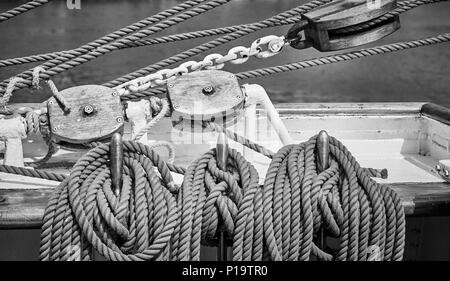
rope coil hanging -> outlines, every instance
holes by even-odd
[[[317,135],[308,141],[298,145],[288,145],[279,150],[273,158],[266,175],[263,192],[264,218],[264,232],[268,250],[272,260],[308,260],[313,256],[321,260],[367,260],[371,249],[375,246],[380,250],[380,260],[402,260],[405,240],[405,214],[398,195],[386,185],[378,184],[371,178],[366,169],[361,168],[355,159],[342,143],[330,136],[330,165],[328,169],[318,173],[314,150],[315,150]],[[313,242],[322,226],[326,231],[327,235],[336,238],[339,243],[338,248],[329,252],[318,248]]]
[[[170,240],[175,229],[177,218],[177,207],[175,194],[178,190],[169,171],[169,169],[183,174],[184,170],[164,162],[154,151],[139,143],[124,140],[124,158],[123,181],[122,189],[119,196],[113,193],[111,186],[110,171],[108,163],[109,145],[102,144],[94,148],[78,160],[69,177],[60,184],[51,197],[45,212],[41,236],[40,260],[90,260],[93,256],[93,250],[110,260],[163,260],[168,258]]]
[[[249,228],[253,228],[253,225],[245,225],[256,218],[248,216],[252,208],[252,197],[258,187],[258,175],[255,168],[238,152],[233,149],[228,150],[228,160],[227,170],[222,170],[218,167],[216,157],[216,148],[209,151],[190,165],[185,174],[183,183],[178,196],[178,204],[180,212],[180,216],[173,240],[173,247],[172,260],[200,260],[200,245],[211,245],[215,243],[221,226],[223,226],[228,237],[235,237],[232,248],[241,253],[247,247],[244,243],[243,231]],[[262,242],[262,219],[259,224],[258,241]],[[257,243],[256,247],[262,248],[262,243]]]

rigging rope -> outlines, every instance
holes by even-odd
[[[36,8],[47,3],[51,1],[52,0],[33,0],[35,1],[30,1],[26,3],[8,11],[0,13],[0,22],[2,22],[12,18],[26,12]]]
[[[315,0],[271,17],[265,20],[252,24],[247,25],[245,29],[239,30],[206,43],[202,44],[178,54],[126,75],[104,84],[104,86],[113,87],[122,84],[139,77],[147,75],[163,68],[184,60],[207,51],[216,47],[232,41],[267,27],[271,27],[279,21],[291,17],[299,16],[300,15],[315,8],[330,2],[332,0]]]
[[[40,78],[47,79],[52,76],[67,70],[124,46],[124,44],[133,42],[155,33],[159,32],[184,21],[199,15],[227,3],[232,0],[192,0],[178,5],[172,8],[119,30],[69,52],[65,53],[62,57],[48,61],[39,66],[47,70],[40,73]],[[15,89],[20,89],[31,85],[30,77],[32,70],[28,70],[15,76],[25,79],[26,82],[21,81],[15,85]],[[5,87],[8,80],[1,82],[0,86]],[[0,87],[0,94],[4,93],[4,89]],[[203,4],[200,3],[207,1],[207,3]]]
[[[186,40],[226,34],[246,28],[248,24],[244,24],[242,25],[237,25],[204,30],[195,31],[165,36],[146,39],[143,39],[128,43],[124,46],[118,48],[120,49],[140,47],[174,42]],[[22,57],[0,60],[0,67],[4,67],[29,63],[49,60],[57,58],[72,50],[67,50],[65,51],[53,52]],[[284,25],[294,24],[301,19],[297,17],[289,18],[277,22],[272,26],[268,26],[266,28]]]
[[[352,60],[375,55],[379,55],[399,51],[442,43],[450,41],[450,33],[447,33],[440,35],[417,40],[394,43],[345,53],[316,58],[283,65],[258,69],[237,73],[236,76],[239,79],[247,79],[270,75],[285,72],[307,68],[328,64]],[[157,94],[162,92],[149,90],[147,93]]]

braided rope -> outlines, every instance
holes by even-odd
[[[41,236],[40,260],[90,260],[94,249],[103,256],[110,260],[168,260],[170,241],[177,223],[178,211],[175,196],[178,190],[169,171],[169,167],[159,156],[146,146],[135,142],[124,141],[124,164],[122,189],[119,196],[115,195],[111,188],[110,172],[108,162],[109,145],[103,144],[92,149],[79,160],[73,168],[70,177],[61,183],[55,191],[50,199],[45,212]]]
[[[378,246],[380,260],[402,260],[405,237],[405,221],[403,208],[397,194],[388,187],[377,183],[359,165],[347,149],[337,140],[331,137],[330,142],[331,162],[329,168],[318,174],[314,153],[317,135],[308,141],[298,145],[288,145],[279,150],[273,158],[266,175],[263,192],[264,220],[264,231],[268,252],[272,260],[308,260],[313,256],[321,260],[367,260],[370,248]],[[316,246],[314,240],[320,229],[325,229],[327,235],[337,238],[340,242],[334,253],[328,253]]]
[[[183,33],[147,39],[138,40],[133,42],[127,43],[122,47],[118,48],[120,49],[140,47],[174,42],[200,38],[213,36],[231,33],[247,27],[247,23],[242,25],[237,25],[204,30]],[[65,51],[53,52],[22,57],[0,60],[0,67],[4,67],[29,63],[44,61],[55,59],[71,51],[70,49]],[[293,17],[278,21],[273,24],[273,27],[297,23],[296,22],[300,19],[297,17]]]
[[[246,228],[253,228],[254,217],[248,217],[251,208],[252,196],[258,187],[258,175],[255,168],[238,152],[232,149],[228,150],[228,169],[224,171],[217,166],[216,151],[214,148],[192,163],[187,170],[178,198],[178,205],[180,209],[180,215],[173,239],[171,260],[200,260],[200,245],[212,245],[217,243],[217,237],[220,220],[227,236],[232,238],[235,234],[238,238],[232,248],[242,252],[243,248],[250,245],[243,245],[244,240],[242,234]],[[262,224],[259,223],[258,236],[253,241],[262,241]],[[254,246],[262,248],[262,243]],[[252,224],[246,227],[246,223]]]
[[[41,65],[47,71],[40,73],[40,78],[47,79],[52,76],[67,70],[124,46],[124,44],[133,42],[187,20],[224,4],[232,0],[192,0],[180,4],[172,8],[119,30],[78,48],[65,53],[60,57],[48,61]],[[28,80],[25,82],[20,82],[15,85],[16,88],[20,89],[31,85],[30,77],[32,72],[29,70],[15,76]],[[0,86],[5,86],[8,80],[5,80]],[[207,3],[196,6],[194,5],[207,1]],[[0,94],[4,92],[4,88],[0,88]],[[144,30],[136,31],[143,28]],[[186,9],[193,8],[190,10]]]
[[[158,104],[152,108],[156,107],[159,109],[158,112],[155,117],[150,120],[135,136],[134,139],[135,141],[139,141],[143,136],[148,134],[155,125],[170,112],[169,104],[167,100],[165,99],[161,99],[156,97],[152,97],[150,101],[151,105],[152,103],[156,103]]]
[[[39,178],[56,181],[62,181],[67,177],[64,175],[35,169],[19,167],[15,166],[4,165],[0,164],[0,172],[8,173],[13,174],[30,177]]]
[[[302,69],[323,65],[340,62],[352,60],[375,55],[379,55],[399,51],[442,43],[450,41],[450,33],[447,33],[440,35],[417,40],[394,43],[350,52],[311,59],[293,63],[277,66],[265,68],[257,69],[249,71],[237,73],[236,76],[239,79],[247,79],[270,75],[285,72]],[[149,94],[155,94],[151,90],[146,93]]]
[[[12,18],[26,12],[36,8],[47,3],[51,1],[52,0],[33,0],[35,1],[30,1],[26,3],[8,11],[4,12],[0,14],[0,22],[2,22]]]
[[[139,77],[147,75],[158,70],[207,51],[216,47],[237,39],[249,34],[265,28],[270,27],[278,23],[278,21],[291,17],[298,16],[304,13],[331,1],[332,0],[316,0],[284,12],[259,22],[246,25],[245,28],[221,37],[185,51],[181,53],[163,60],[141,69],[123,76],[104,84],[104,86],[113,87],[122,84]],[[142,98],[142,93],[131,93],[123,97],[126,99]]]

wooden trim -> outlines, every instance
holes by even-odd
[[[279,113],[283,115],[293,114],[312,115],[390,115],[418,115],[424,103],[283,103],[279,104],[274,104]]]
[[[422,114],[435,120],[443,123],[447,125],[450,125],[450,109],[447,108],[433,103],[425,103],[427,104],[423,104],[420,110],[421,114]]]
[[[52,188],[46,188],[44,189],[0,189],[0,229],[6,229],[41,228],[41,220],[44,213],[45,207],[53,190]],[[450,216],[450,183],[401,183],[390,185],[400,196],[407,216]]]

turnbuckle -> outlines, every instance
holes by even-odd
[[[331,2],[302,15],[301,21],[292,26],[287,33],[286,40],[293,48],[300,49],[311,47],[323,52],[339,50],[366,44],[380,39],[394,32],[400,28],[399,16],[383,18],[384,15],[396,8],[397,0],[336,0]],[[301,32],[304,32],[304,39],[302,39]]]

